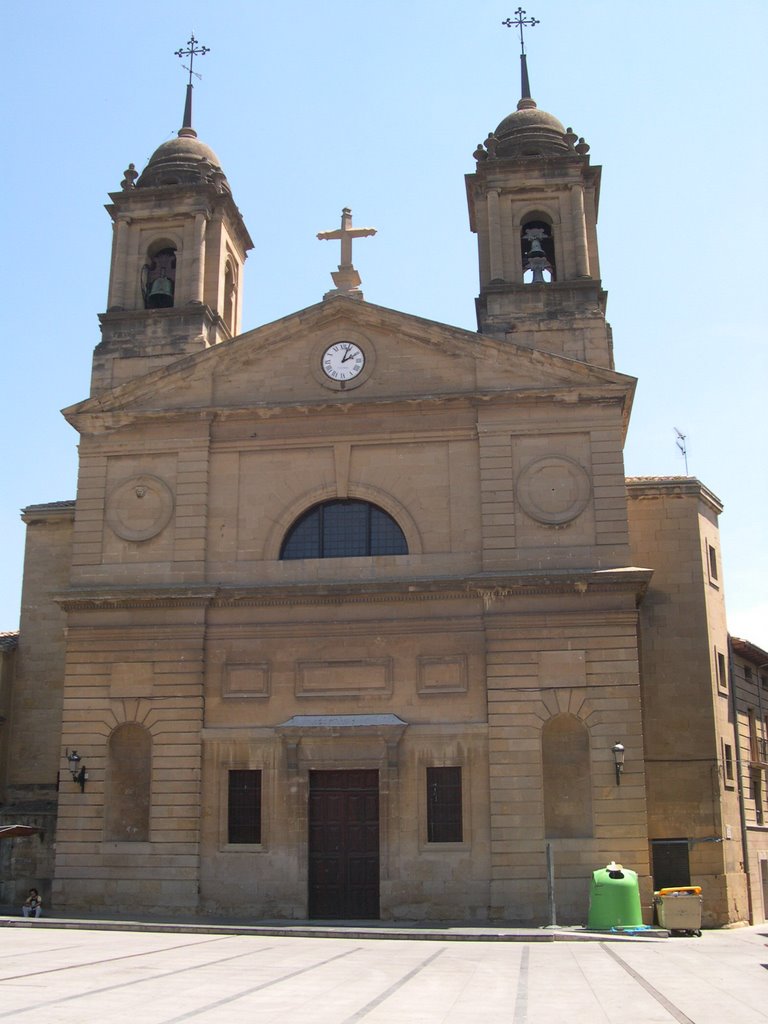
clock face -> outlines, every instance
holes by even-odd
[[[365,356],[362,350],[355,343],[347,341],[341,341],[328,347],[322,355],[322,368],[325,375],[332,381],[343,382],[353,380],[361,373],[365,365]]]

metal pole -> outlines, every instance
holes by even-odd
[[[551,843],[547,841],[546,846],[547,882],[549,916],[549,926],[557,926],[556,916],[554,865],[554,857]]]

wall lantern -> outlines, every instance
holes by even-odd
[[[614,758],[616,777],[616,786],[620,785],[621,781],[621,776],[624,770],[625,748],[623,744],[617,741],[611,748]]]
[[[80,756],[74,748],[71,752],[67,749],[66,754],[68,765],[73,781],[79,785],[82,793],[84,792],[87,775],[85,767]]]

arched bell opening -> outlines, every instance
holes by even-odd
[[[142,268],[141,279],[142,292],[145,309],[171,308],[174,304],[176,277],[176,250],[174,246],[164,242],[151,247],[147,255],[147,261]]]
[[[225,269],[224,282],[224,319],[230,333],[234,333],[235,325],[234,321],[235,315],[237,290],[236,277],[230,260],[227,260]]]
[[[521,229],[521,246],[523,273],[523,280],[525,284],[550,283],[556,280],[555,249],[554,234],[551,222],[542,215],[534,214],[523,221]]]

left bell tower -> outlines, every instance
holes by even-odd
[[[216,154],[198,138],[192,124],[191,62],[195,54],[206,52],[192,36],[186,51],[178,51],[179,56],[190,56],[190,81],[187,87],[183,124],[176,137],[158,146],[141,174],[130,164],[121,183],[121,190],[110,194],[111,203],[106,207],[114,223],[107,310],[100,318],[102,338],[94,353],[91,390],[93,396],[240,333],[244,259],[253,245]]]

